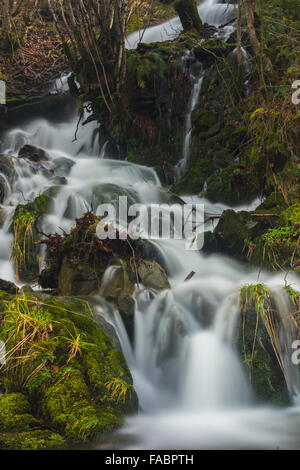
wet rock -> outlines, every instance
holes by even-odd
[[[52,198],[56,198],[59,193],[61,189],[61,185],[59,184],[58,186],[57,184],[54,186],[52,186],[45,190],[43,194]]]
[[[0,108],[0,121],[4,129],[19,127],[22,124],[28,122],[28,116],[32,119],[39,118],[46,119],[56,123],[59,122],[63,122],[73,116],[76,111],[76,102],[67,94],[62,95],[49,95],[42,97],[23,96],[14,100],[10,103],[8,103],[8,112],[4,114]]]
[[[14,158],[10,157],[0,154],[0,174],[4,175],[9,183],[11,185],[14,181],[16,175],[14,163]]]
[[[126,329],[130,340],[133,341],[134,333],[134,316],[136,305],[134,298],[130,296],[125,294],[126,295],[122,295],[118,298],[118,302],[117,304],[119,311],[124,323]]]
[[[269,335],[263,322],[257,312],[257,307],[253,301],[242,301],[239,322],[239,326],[237,336],[237,346],[245,367],[249,380],[257,398],[261,401],[272,403],[278,405],[287,405],[290,401],[284,376],[278,361]],[[276,325],[280,324],[280,320],[278,315],[273,308],[272,312],[266,312],[266,315],[274,315],[274,321]],[[267,310],[268,305],[265,301],[264,305]]]
[[[108,300],[117,301],[120,296],[125,294],[132,295],[134,290],[134,284],[135,280],[133,271],[127,262],[123,260],[116,258],[111,261],[110,265],[104,275],[102,284],[101,289],[101,295]]]
[[[0,291],[4,291],[10,294],[14,294],[14,295],[18,292],[18,288],[14,283],[4,280],[0,279]]]
[[[0,207],[0,227],[2,228],[7,218],[8,214],[8,210],[4,207]]]
[[[55,176],[55,177],[51,179],[51,182],[55,185],[66,185],[67,183],[67,179],[65,177],[61,176]]]
[[[232,210],[227,210],[223,212],[223,213],[217,226],[215,230],[215,234],[219,235],[220,238],[225,250],[228,250],[229,253],[236,254],[241,254],[243,251],[246,239],[248,235],[248,226],[250,229],[250,223],[256,224],[258,221],[253,220],[248,212],[243,211],[238,213]]]
[[[163,268],[155,261],[143,260],[138,267],[138,273],[142,283],[145,287],[154,289],[160,291],[160,290],[169,289],[170,285],[166,274]]]
[[[259,217],[252,216],[252,214],[246,211],[236,212],[233,210],[225,210],[219,220],[219,222],[213,233],[211,232],[206,232],[204,236],[204,244],[203,251],[206,253],[218,252],[236,256],[238,259],[247,260],[246,240],[254,237],[262,231],[262,222]]]
[[[66,157],[61,157],[54,159],[53,164],[54,162],[54,167],[55,175],[63,177],[68,175],[75,164],[76,163],[72,160]]]
[[[104,275],[100,293],[103,297],[109,301],[114,303],[118,308],[129,336],[131,338],[133,337],[134,317],[135,308],[136,306],[135,301],[132,296],[134,289],[135,278],[132,269],[126,261],[119,259],[113,259],[110,266],[109,266]]]
[[[0,176],[0,203],[3,203],[6,197],[7,197],[8,189],[7,181],[1,174]]]
[[[208,23],[204,23],[204,38],[207,39],[212,38],[210,37],[214,36],[217,31],[217,27],[213,25],[209,25]]]
[[[95,316],[95,320],[97,324],[102,331],[109,336],[113,343],[115,348],[120,351],[122,351],[121,345],[119,339],[113,326],[104,319],[100,314],[96,314]]]
[[[18,157],[30,160],[31,162],[38,163],[48,161],[49,159],[48,155],[44,150],[31,145],[25,145],[19,150]]]
[[[40,261],[40,245],[36,243],[40,238],[36,225],[38,220],[50,211],[51,203],[51,198],[46,195],[41,195],[34,199],[34,201],[23,205],[21,204],[17,206],[10,228],[14,235],[14,242],[12,255],[19,277],[23,281],[33,281],[39,273]]]
[[[87,264],[79,263],[80,264],[74,263],[66,258],[64,258],[59,274],[58,279],[58,285],[59,291],[62,296],[70,296],[74,295],[81,296],[86,296],[91,294],[99,289],[100,285],[100,280],[97,274],[94,269]]]
[[[24,295],[29,295],[34,294],[34,291],[30,285],[25,285],[20,288],[20,291],[23,296]]]

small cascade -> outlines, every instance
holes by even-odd
[[[220,26],[225,24],[234,18],[235,5],[228,3],[220,3],[219,0],[208,0],[201,2],[198,7],[198,11],[203,23],[207,23],[210,25]]]
[[[240,448],[246,441],[250,448],[271,447],[279,443],[287,447],[293,445],[293,437],[283,433],[282,426],[289,421],[288,411],[256,408],[243,368],[234,345],[237,323],[237,301],[239,286],[257,282],[257,274],[235,261],[215,255],[206,257],[200,252],[186,251],[184,240],[156,240],[152,241],[158,249],[168,272],[171,288],[158,294],[141,286],[134,292],[137,306],[134,322],[134,340],[131,344],[119,312],[104,306],[100,293],[98,310],[115,326],[123,351],[132,373],[141,408],[141,414],[130,419],[121,432],[140,439],[141,448]],[[55,232],[60,228],[68,231],[74,224],[74,218],[79,217],[92,205],[95,211],[102,201],[114,201],[120,195],[127,195],[131,202],[141,202],[148,205],[165,201],[166,193],[162,190],[158,176],[153,169],[116,160],[100,159],[91,146],[94,128],[92,123],[78,129],[77,142],[73,139],[77,124],[75,116],[71,121],[60,124],[52,124],[44,120],[29,122],[24,128],[10,131],[4,138],[4,154],[10,155],[16,172],[16,177],[3,205],[7,215],[0,231],[0,278],[14,281],[14,268],[10,259],[12,237],[9,228],[16,204],[25,202],[46,191],[53,195],[53,206],[50,214],[41,221],[41,231]],[[298,393],[298,371],[288,363],[289,346],[295,334],[288,322],[284,327],[281,340],[285,368],[292,394],[296,397]],[[34,170],[31,163],[17,157],[20,147],[26,143],[42,147],[49,157],[43,170]],[[287,319],[287,299],[278,294],[283,283],[282,275],[273,276],[261,272],[261,281],[271,286],[281,315]],[[53,183],[51,169],[55,169],[57,161],[64,162],[64,184]],[[226,206],[210,204],[209,209],[212,213],[222,211]],[[190,281],[183,282],[191,271],[197,273]],[[299,282],[290,275],[289,280],[299,289]],[[266,419],[273,424],[265,430]],[[174,422],[177,432],[174,436]]]
[[[278,360],[281,365],[286,381],[292,401],[298,405],[300,393],[300,373],[298,365],[294,364],[291,357],[293,351],[292,346],[295,340],[298,340],[298,328],[293,318],[290,314],[291,302],[286,292],[282,289],[271,289],[272,298],[275,304],[276,310],[278,313],[280,322],[278,338],[276,336],[273,341],[276,348]]]
[[[192,114],[198,102],[199,95],[201,90],[201,86],[204,78],[204,74],[201,69],[199,77],[192,76],[193,83],[192,91],[188,106],[185,125],[185,133],[183,145],[183,157],[176,166],[177,179],[179,179],[187,169],[190,155],[191,144],[192,134]]]
[[[175,39],[182,30],[182,26],[179,18],[177,17],[160,24],[149,28],[145,30],[137,31],[127,36],[126,41],[126,47],[129,49],[136,49],[138,42],[148,43]],[[203,0],[198,7],[199,14],[203,22],[210,25],[219,26],[224,25],[234,18],[235,5],[227,3],[218,3],[219,0]]]

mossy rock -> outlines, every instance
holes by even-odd
[[[51,205],[51,198],[45,194],[35,198],[34,201],[23,205],[21,204],[17,206],[11,225],[11,229],[14,234],[14,242],[12,256],[16,266],[16,269],[20,278],[25,281],[33,281],[37,276],[39,272],[39,259],[40,250],[36,242],[39,238],[39,237],[36,227],[37,220],[49,212]]]
[[[223,202],[235,206],[252,202],[259,194],[256,186],[252,182],[252,169],[240,164],[232,164],[223,169],[217,174],[210,176],[207,181],[207,188],[205,194],[207,198],[213,202]]]
[[[263,322],[259,311],[261,305],[258,306],[256,299],[264,299],[263,307],[265,310],[264,314],[273,317],[268,321],[275,325],[275,330],[280,327],[280,322],[279,315],[272,303],[272,299],[270,295],[263,284],[245,286],[241,289],[240,302],[241,306],[237,339],[237,346],[242,358],[249,380],[257,398],[261,401],[283,406],[290,404],[290,400],[284,376],[278,361],[269,335]]]
[[[296,203],[281,211],[282,206],[275,206],[273,209],[273,214],[279,216],[274,218],[276,223],[267,228],[264,233],[254,238],[252,243],[251,260],[257,264],[263,264],[273,270],[281,269],[294,271],[300,273],[300,248],[299,244],[300,230],[300,204]]]
[[[14,283],[4,280],[0,279],[0,291],[3,291],[13,295],[17,293],[18,292],[18,288]]]
[[[14,434],[2,434],[0,431],[0,449],[15,450],[41,450],[60,449],[65,447],[66,443],[65,439],[60,435],[49,430],[33,430],[35,431],[22,432]]]
[[[7,179],[10,185],[14,182],[16,176],[16,172],[14,164],[14,160],[13,157],[9,157],[5,155],[0,154],[0,173],[2,173]]]
[[[60,430],[70,439],[75,440],[82,440],[91,439],[101,432],[108,431],[119,426],[122,422],[121,416],[103,410],[103,413],[91,404],[92,398],[88,387],[84,379],[83,373],[75,367],[70,366],[62,369],[56,376],[56,383],[48,387],[44,393],[41,402],[43,416],[51,422],[51,425]],[[87,374],[89,374],[90,365],[88,362],[87,367]],[[97,376],[98,381],[100,376]]]
[[[236,212],[231,210],[224,211],[214,232],[214,237],[208,238],[208,234],[205,239],[209,247],[212,243],[216,250],[217,251],[233,255],[240,259],[245,260],[247,252],[246,247],[246,241],[252,233],[259,232],[259,219],[254,217],[246,211]],[[205,251],[205,244],[204,249]]]
[[[224,42],[219,38],[212,38],[214,39],[209,39],[200,45],[197,45],[194,50],[195,56],[201,61],[208,65],[214,62],[218,61],[218,59],[223,58],[231,52],[236,48],[236,43],[230,43]]]
[[[19,393],[13,393],[6,395],[0,395],[0,432],[7,432],[26,431],[30,429],[38,424],[38,420],[32,416],[31,412],[31,408],[27,398],[23,394]]]
[[[11,369],[13,359],[7,361],[0,373],[0,390],[5,390],[11,387],[23,392],[0,396],[0,445],[11,448],[25,448],[15,432],[28,432],[33,428],[40,432],[40,443],[34,441],[39,435],[28,434],[25,445],[29,448],[60,447],[64,441],[60,436],[64,436],[67,441],[89,441],[104,433],[117,428],[122,424],[125,415],[138,411],[138,401],[133,386],[133,381],[122,352],[115,348],[112,340],[97,324],[95,314],[87,302],[76,298],[59,298],[48,296],[43,293],[35,293],[14,297],[5,293],[5,301],[0,319],[0,338],[7,343],[9,349],[16,347],[16,356],[27,355],[32,358],[21,365],[17,361],[12,374]],[[21,351],[18,346],[19,336],[12,337],[13,321],[20,322],[18,311],[26,313],[25,336],[28,326],[38,320],[41,329],[37,328],[34,338],[26,341]],[[45,440],[49,435],[49,446],[43,440],[42,430],[51,428],[57,437],[45,430]],[[39,354],[34,354],[35,349]]]

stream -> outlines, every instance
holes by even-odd
[[[133,377],[140,404],[140,411],[137,415],[128,417],[123,428],[113,435],[106,447],[121,449],[290,449],[299,448],[300,417],[298,374],[292,373],[293,406],[285,408],[258,405],[248,382],[234,343],[238,317],[238,292],[242,284],[264,282],[277,295],[276,300],[284,317],[287,299],[281,294],[285,273],[270,274],[241,264],[234,260],[220,255],[205,256],[202,252],[186,251],[184,240],[153,240],[162,257],[167,270],[171,288],[157,294],[142,287],[134,293],[137,306],[134,322],[134,337],[132,345],[118,311],[111,312],[105,309],[103,302],[95,300],[98,313],[114,326]],[[128,196],[132,201],[148,205],[168,201],[168,193],[162,188],[159,178],[153,169],[114,159],[112,155],[99,154],[99,142],[93,137],[97,124],[79,125],[76,142],[74,139],[78,118],[75,114],[73,118],[62,123],[53,123],[45,119],[29,120],[24,126],[8,131],[2,140],[2,153],[11,158],[17,175],[11,187],[7,185],[6,197],[1,211],[3,223],[0,233],[0,278],[15,282],[15,272],[10,257],[12,242],[9,226],[16,206],[45,192],[54,197],[52,211],[41,223],[43,232],[54,233],[61,229],[67,231],[74,225],[74,219],[82,216],[90,206],[96,208],[100,203],[118,198],[119,194]],[[208,0],[199,6],[200,14],[205,21],[216,25],[226,23],[233,7]],[[19,149],[27,143],[45,150],[49,156],[44,171],[36,171],[28,161],[17,157]],[[162,40],[179,26],[179,20],[175,19],[146,31],[143,41]],[[203,198],[187,196],[182,200],[202,203],[209,214],[218,214],[229,207],[221,203],[213,204]],[[201,76],[196,79],[189,107],[189,114],[198,98],[202,80]],[[182,159],[187,158],[190,144],[190,117],[187,116],[185,145]],[[300,281],[289,274],[288,281],[300,290]],[[251,205],[236,209],[254,209],[261,201],[254,201]],[[133,48],[137,37],[135,33],[127,39]],[[196,273],[189,282],[183,282],[192,270]],[[203,229],[210,231],[213,227],[210,221]],[[287,347],[286,356],[292,354]]]

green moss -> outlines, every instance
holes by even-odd
[[[80,371],[69,367],[65,367],[60,370],[56,377],[56,383],[49,386],[43,395],[42,402],[42,412],[46,419],[50,421],[53,426],[65,433],[67,437],[77,439],[82,437],[80,429],[81,423],[89,418],[93,420],[97,417],[94,407],[90,405],[90,401],[91,397],[88,388]],[[89,435],[86,437],[93,437]]]
[[[137,411],[137,398],[132,385],[132,379],[122,353],[114,349],[112,341],[96,324],[93,319],[94,314],[89,305],[80,299],[72,298],[65,299],[36,294],[26,296],[14,297],[4,303],[3,316],[0,326],[0,338],[6,341],[8,350],[14,348],[16,357],[10,355],[1,374],[0,390],[6,390],[12,386],[21,390],[22,394],[0,396],[0,431],[6,432],[25,431],[38,426],[48,427],[64,436],[71,441],[84,441],[93,439],[100,433],[110,431],[122,423],[124,414]],[[1,435],[0,444],[7,447],[12,446],[19,441],[17,435],[9,435],[4,442]],[[42,448],[47,444],[35,442],[28,436],[27,448]],[[18,330],[26,340],[20,341]],[[9,378],[12,384],[8,384],[5,377]],[[120,391],[116,394],[115,386]]]
[[[19,205],[15,212],[11,227],[14,234],[14,242],[12,256],[16,266],[16,269],[20,277],[25,280],[33,280],[37,275],[39,271],[39,250],[35,242],[37,238],[36,234],[35,225],[39,217],[44,215],[48,212],[51,202],[50,196],[45,195],[41,195],[32,202],[25,205]]]
[[[299,243],[300,237],[300,204],[294,204],[281,212],[280,217],[275,227],[269,229],[262,235],[254,240],[253,250],[250,258],[257,262],[262,262],[273,269],[288,269],[300,272],[300,247]]]
[[[34,430],[36,431],[18,433],[16,434],[0,434],[0,448],[16,450],[38,450],[55,449],[59,449],[65,446],[65,439],[58,434],[48,430]]]
[[[225,168],[217,175],[212,176],[208,179],[207,186],[206,195],[212,202],[223,202],[232,205],[239,205],[243,203],[249,202],[254,199],[257,194],[257,191],[255,187],[255,183],[251,186],[251,168],[238,164],[232,164]]]
[[[241,318],[237,341],[238,347],[243,359],[243,362],[248,373],[249,380],[254,390],[256,395],[260,400],[278,405],[285,405],[289,403],[287,388],[282,370],[277,358],[281,356],[280,349],[277,348],[280,328],[280,323],[278,315],[274,307],[270,293],[264,284],[251,285],[243,286],[240,291],[240,296]]]
[[[61,369],[56,378],[56,383],[47,388],[42,400],[42,408],[44,417],[50,421],[52,425],[63,432],[69,439],[76,440],[89,440],[95,437],[101,432],[105,432],[113,429],[122,423],[121,413],[115,410],[111,411],[109,407],[99,407],[94,405],[95,398],[93,398],[85,381],[83,373],[79,368],[74,368],[74,364]],[[87,354],[86,359],[87,368],[86,373],[89,380],[94,379],[94,383],[100,384],[99,379],[103,381],[104,377],[100,373],[100,369],[93,377],[91,372],[96,363]],[[98,391],[105,392],[105,387],[102,383],[102,387],[96,387]]]
[[[37,425],[38,421],[31,415],[31,411],[30,406],[28,401],[24,395],[20,393],[12,393],[8,395],[0,395],[0,432],[25,431]]]

